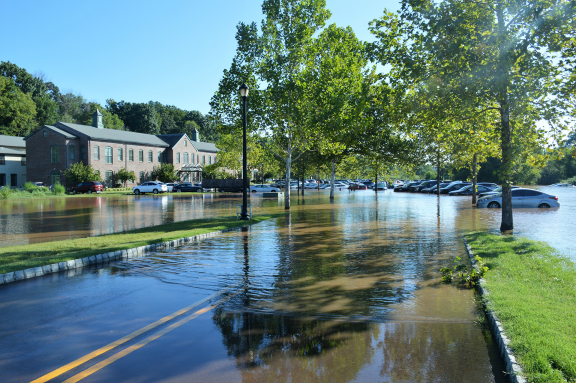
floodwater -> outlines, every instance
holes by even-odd
[[[450,265],[456,256],[464,256],[462,234],[471,230],[498,230],[500,210],[473,209],[467,197],[440,197],[427,195],[364,191],[341,191],[332,204],[325,193],[310,193],[304,198],[294,196],[291,214],[193,244],[96,269],[89,269],[76,276],[57,274],[0,286],[0,309],[4,314],[0,319],[0,367],[9,381],[30,381],[195,301],[233,284],[235,296],[194,320],[91,375],[86,381],[146,381],[309,382],[505,382],[503,367],[489,333],[482,326],[473,291],[440,284],[439,268]],[[75,207],[45,204],[40,212],[17,205],[23,227],[41,229],[27,235],[37,241],[58,234],[58,223],[67,220],[85,223],[70,235],[83,236],[192,218],[235,214],[239,196],[184,195],[77,199]],[[567,214],[574,211],[575,189],[554,189],[562,204],[560,209],[515,211],[515,225],[521,236],[553,236],[552,246],[570,250],[566,232],[576,232]],[[283,211],[283,201],[251,197],[254,214]],[[11,239],[16,242],[26,234],[13,232]],[[2,210],[3,228],[8,213]]]

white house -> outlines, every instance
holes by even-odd
[[[26,144],[23,138],[10,136],[0,135],[0,187],[9,186],[12,188],[23,186],[26,181]]]

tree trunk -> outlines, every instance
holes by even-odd
[[[287,152],[286,163],[286,174],[285,178],[286,182],[285,199],[285,210],[289,210],[290,208],[290,186],[291,164],[291,151],[290,148]]]
[[[440,152],[440,148],[438,145],[437,154],[437,161],[436,166],[437,164],[437,191],[436,193],[439,198],[440,195],[440,189],[441,173],[441,169]]]
[[[473,177],[472,182],[473,180],[473,186],[472,203],[474,206],[477,202],[477,153],[474,153],[473,158]]]
[[[375,183],[374,190],[377,195],[378,189],[378,172],[376,172],[375,175]]]
[[[335,161],[336,160],[332,159],[332,169],[331,176],[330,195],[330,200],[332,201],[334,200],[335,182]]]
[[[497,69],[501,83],[498,96],[499,97],[501,121],[501,140],[502,162],[502,218],[500,232],[513,231],[513,221],[512,202],[511,185],[510,180],[512,165],[512,134],[509,120],[510,112],[508,100],[508,94],[509,76],[507,66],[508,57],[509,55],[506,36],[506,28],[502,4],[497,3],[497,13],[499,33],[499,41],[500,45],[499,52],[499,64]]]

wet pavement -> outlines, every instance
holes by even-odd
[[[51,380],[63,381],[103,362],[105,366],[84,377],[83,381],[111,381],[144,382],[161,381],[298,382],[305,381],[355,382],[506,382],[494,343],[479,321],[474,292],[440,284],[439,268],[450,264],[456,255],[464,256],[462,234],[468,230],[486,230],[497,219],[499,211],[473,209],[468,198],[446,197],[439,202],[436,196],[363,192],[340,192],[332,204],[325,194],[294,198],[291,214],[187,246],[141,258],[70,274],[56,274],[0,286],[0,369],[5,382],[31,381],[214,293],[229,289],[211,301],[219,304],[130,352],[144,337],[169,328],[186,313]],[[239,199],[228,197],[204,205],[198,213],[230,215]],[[538,214],[538,221],[553,222],[565,206],[559,209],[535,212],[515,211],[516,227],[522,227],[522,217]],[[252,199],[255,213],[283,211],[283,202]],[[113,359],[122,349],[127,355]]]

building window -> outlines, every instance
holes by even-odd
[[[21,158],[21,166],[26,166],[26,158],[27,157],[23,156]]]
[[[208,156],[208,164],[212,164],[211,160],[211,156]]]
[[[153,153],[150,149],[150,151],[148,151],[148,160],[149,162],[153,162]]]
[[[145,181],[144,178],[144,173],[145,172],[141,171],[139,173],[139,183],[141,184]]]
[[[75,146],[73,145],[68,145],[68,149],[69,157],[70,160],[75,160]]]
[[[86,147],[83,145],[81,145],[80,148],[80,160],[85,160],[86,158]]]
[[[202,163],[204,166],[205,162],[205,155],[203,155],[202,158]]]
[[[43,133],[43,137],[47,137],[47,133],[45,130]]]
[[[195,158],[194,154],[191,154],[191,163],[194,164],[195,162]]]
[[[5,155],[0,155],[0,165],[5,165]]]
[[[51,146],[51,163],[59,163],[59,147],[58,145],[55,145]]]
[[[112,164],[113,162],[113,149],[110,147],[105,147],[105,163],[108,164]]]
[[[200,161],[200,157],[201,156],[197,155],[197,161],[196,161],[199,165]]]
[[[0,174],[0,187],[5,186],[6,184],[6,174]]]
[[[186,164],[188,163],[188,157],[189,157],[188,153],[184,153],[183,156],[183,163]]]
[[[99,146],[94,146],[94,152],[93,154],[94,160],[98,160],[100,159]]]
[[[144,158],[143,154],[143,150],[139,150],[139,162],[143,162],[143,158]]]
[[[185,138],[184,142],[184,146],[187,147],[187,141]]]
[[[160,151],[158,151],[158,162],[161,163],[162,161],[162,152]]]
[[[114,187],[113,182],[113,172],[111,171],[105,171],[105,182],[108,187]]]
[[[133,149],[129,149],[129,161],[132,162],[134,161],[134,154]]]
[[[176,155],[176,163],[180,163],[180,152],[177,152]]]
[[[217,161],[217,156],[215,156],[214,159],[214,163],[218,162]]]
[[[118,148],[117,150],[118,154],[118,160],[119,162],[123,161],[123,150],[122,148]]]
[[[18,186],[17,183],[17,174],[11,174],[11,186]]]

